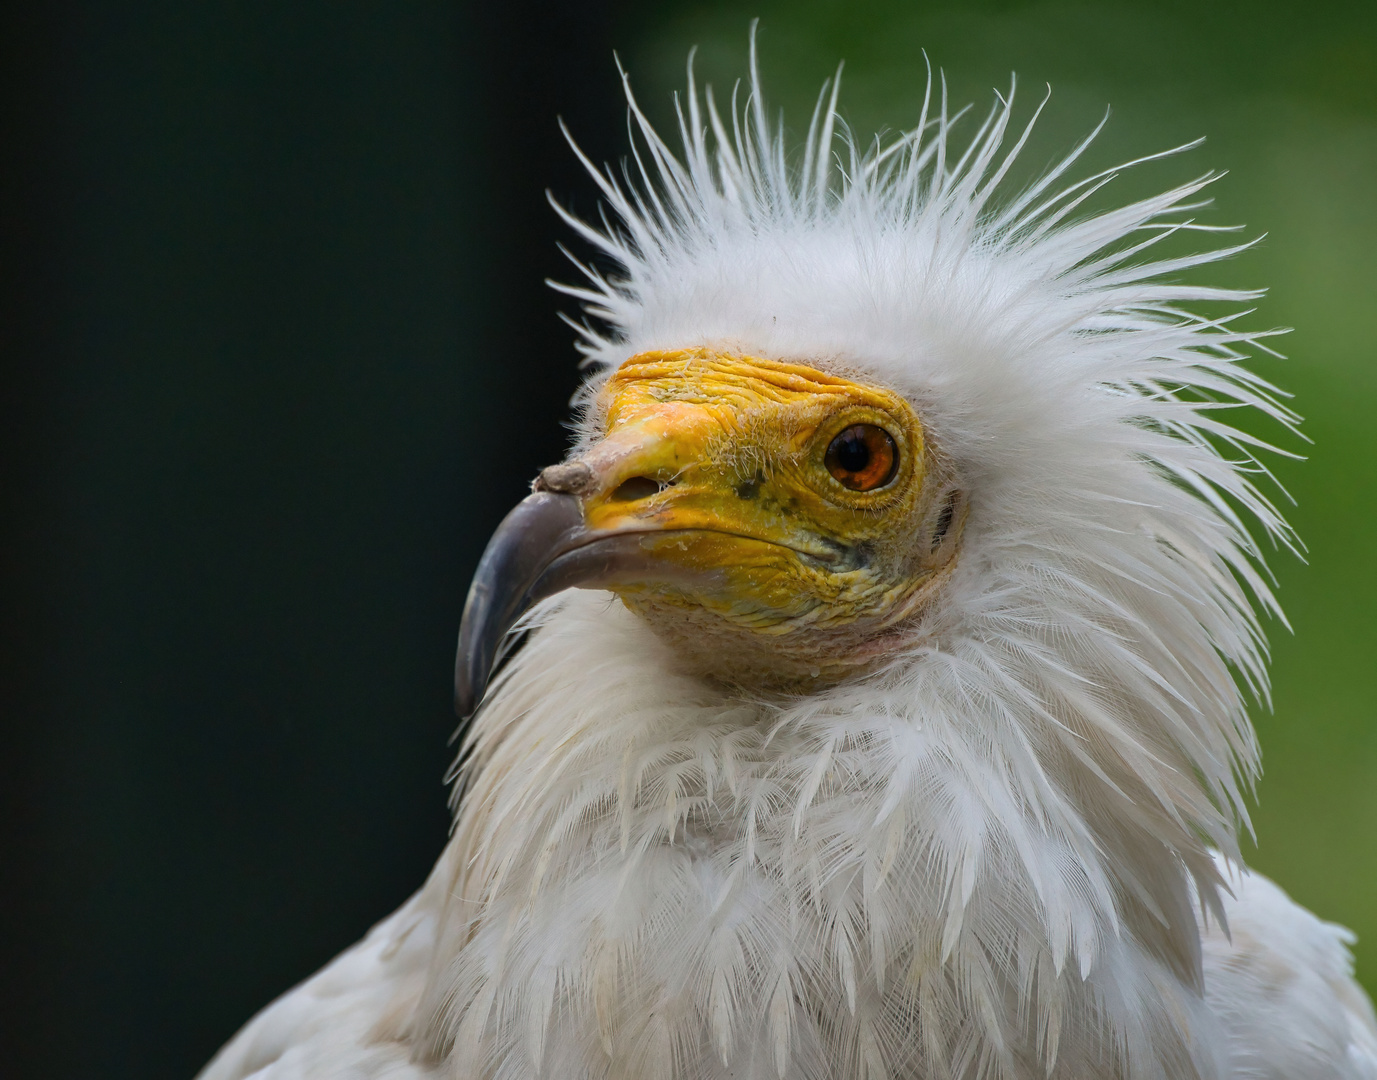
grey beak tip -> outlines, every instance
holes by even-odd
[[[576,494],[540,489],[523,500],[506,516],[490,540],[476,570],[465,605],[455,658],[454,707],[460,719],[467,719],[479,709],[507,635],[526,612],[542,600],[570,588],[602,588],[620,581],[671,580],[701,580],[701,574],[665,563],[641,547],[641,534],[634,530],[602,532],[585,528],[582,502]]]
[[[458,719],[467,720],[472,716],[482,695],[486,688],[486,677],[477,680],[464,662],[462,653],[456,665],[454,692],[454,709]]]
[[[479,563],[466,600],[457,646],[454,676],[454,708],[461,720],[471,717],[481,703],[501,643],[520,616],[542,597],[533,591],[548,565],[574,543],[583,532],[582,508],[578,498],[569,494],[541,491],[528,496],[506,516],[490,540]]]

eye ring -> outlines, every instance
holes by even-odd
[[[833,438],[826,451],[824,463],[833,478],[849,490],[859,492],[874,491],[890,483],[898,472],[899,456],[895,440],[886,430],[874,424],[862,423],[849,426]]]

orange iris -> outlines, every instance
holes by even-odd
[[[825,458],[825,464],[832,476],[849,490],[867,492],[883,486],[892,480],[897,470],[898,461],[895,441],[883,428],[870,424],[857,424],[845,429],[834,438],[828,447]]]

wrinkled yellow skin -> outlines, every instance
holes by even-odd
[[[741,658],[743,668],[759,665],[752,653],[768,638],[772,667],[789,678],[853,666],[872,652],[874,639],[914,615],[925,587],[954,555],[962,508],[953,501],[935,551],[929,539],[952,487],[925,442],[922,424],[905,399],[889,390],[795,364],[696,349],[634,355],[609,378],[596,402],[605,435],[579,458],[592,469],[597,486],[583,497],[586,525],[595,530],[646,532],[641,544],[658,558],[689,570],[694,587],[653,583],[616,586],[623,601],[695,652]],[[870,493],[849,490],[830,475],[823,458],[833,437],[857,423],[876,424],[890,433],[899,453],[893,480]]]

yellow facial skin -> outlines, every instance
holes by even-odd
[[[876,656],[882,638],[913,617],[942,570],[952,562],[965,508],[947,466],[925,442],[923,426],[904,398],[882,387],[867,385],[801,365],[694,349],[634,355],[611,376],[595,403],[606,434],[578,459],[592,470],[593,487],[582,494],[585,520],[590,530],[643,532],[642,546],[659,559],[694,572],[683,579],[711,582],[705,585],[632,584],[615,587],[619,597],[682,646],[734,680],[766,669],[781,680],[839,674]],[[827,468],[827,448],[838,434],[858,423],[874,425],[889,433],[898,454],[892,479],[871,491],[848,490]]]

